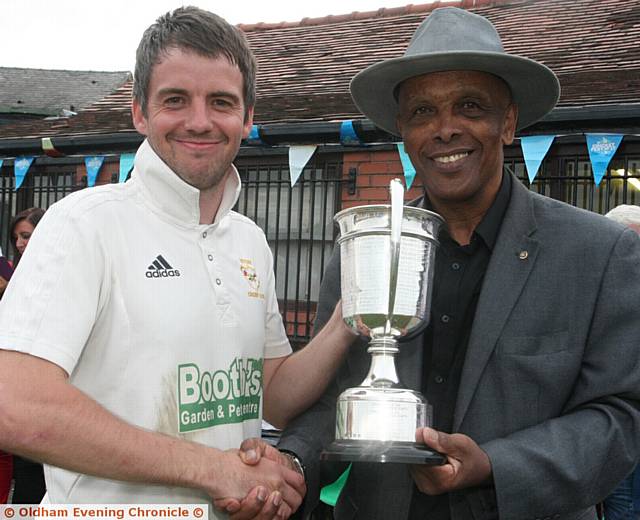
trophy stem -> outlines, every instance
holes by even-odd
[[[395,366],[395,355],[398,351],[397,341],[391,337],[373,338],[369,344],[368,351],[372,357],[371,364],[367,375],[361,386],[367,387],[386,388],[392,388],[399,387],[399,380]]]

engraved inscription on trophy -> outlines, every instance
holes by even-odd
[[[391,205],[373,205],[350,208],[340,212],[334,217],[340,226],[341,280],[343,319],[352,329],[370,339],[368,350],[372,357],[368,374],[360,386],[345,390],[338,398],[336,417],[336,441],[321,454],[324,459],[423,464],[441,464],[442,456],[415,442],[415,429],[430,425],[430,406],[418,391],[403,387],[397,376],[394,356],[402,346],[397,340],[420,326],[425,326],[429,318],[437,234],[444,220],[438,215],[420,208],[403,206],[404,189],[397,178],[390,185]]]

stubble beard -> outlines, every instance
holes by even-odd
[[[231,167],[232,160],[222,162],[217,160],[211,161],[205,168],[191,169],[185,166],[181,166],[172,157],[165,161],[171,170],[181,179],[186,183],[202,192],[207,192],[216,190],[226,178],[228,172]]]
[[[169,153],[164,156],[157,150],[154,142],[149,138],[149,143],[156,154],[171,170],[177,176],[186,183],[202,192],[213,191],[224,181],[231,167],[235,155],[228,159],[225,157],[212,159],[205,168],[191,169],[186,165],[181,165],[181,161],[176,158],[175,151],[169,150]]]
[[[224,181],[231,166],[230,162],[226,167],[221,168],[213,165],[205,172],[176,172],[179,177],[188,184],[202,192],[208,192],[213,191],[219,187]]]

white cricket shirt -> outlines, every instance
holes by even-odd
[[[278,309],[270,251],[263,232],[250,220],[232,211],[240,191],[240,180],[235,168],[226,181],[223,199],[214,224],[199,225],[199,192],[176,176],[145,141],[136,154],[134,170],[130,182],[87,189],[70,195],[50,208],[40,223],[0,305],[0,347],[32,354],[56,363],[69,373],[71,382],[120,418],[135,425],[224,449],[237,448],[244,438],[261,435],[262,359],[287,356],[291,351]],[[45,466],[49,503],[172,503],[209,502],[208,497],[194,490],[126,483],[97,478]]]

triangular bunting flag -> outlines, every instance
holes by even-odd
[[[624,135],[614,134],[586,134],[587,146],[592,167],[595,185],[598,186],[606,172],[608,165],[615,154]]]
[[[94,187],[100,169],[104,161],[104,156],[90,156],[84,158],[87,174],[87,187]]]
[[[252,127],[248,136],[246,139],[246,143],[250,145],[264,146],[265,144],[261,139],[259,126],[254,124]]]
[[[416,173],[415,167],[413,165],[408,154],[406,152],[404,147],[404,143],[396,143],[400,158],[404,173],[406,188],[409,189],[413,183]]]
[[[291,186],[293,187],[297,181],[302,171],[317,148],[316,145],[297,145],[295,146],[290,146],[289,151],[289,158],[290,178]]]
[[[134,163],[135,153],[129,153],[127,154],[123,154],[120,156],[119,171],[119,183],[124,183],[133,167]]]
[[[524,158],[530,184],[533,182],[542,163],[556,135],[549,136],[541,135],[539,136],[528,136],[520,138]]]
[[[61,152],[55,148],[50,137],[42,137],[41,142],[42,149],[48,157],[63,157],[64,153]]]
[[[340,132],[340,143],[344,146],[351,146],[362,145],[362,142],[358,136],[353,125],[353,120],[348,120],[341,123]]]
[[[331,506],[335,506],[348,478],[352,465],[351,463],[336,481],[322,488],[320,494],[320,501]]]
[[[15,189],[18,190],[22,184],[27,173],[35,157],[24,157],[19,157],[14,160]]]

